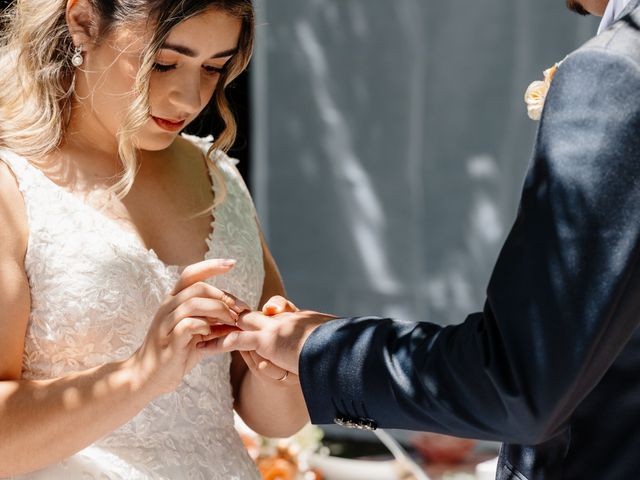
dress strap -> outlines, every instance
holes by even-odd
[[[33,187],[38,184],[38,174],[42,173],[25,158],[5,148],[0,148],[0,161],[6,164],[11,170],[16,178],[20,191],[25,195],[29,190],[33,190]]]

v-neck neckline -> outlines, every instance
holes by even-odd
[[[147,246],[142,238],[134,232],[122,226],[119,222],[105,214],[100,210],[92,206],[77,195],[56,183],[41,170],[24,157],[9,150],[9,153],[17,157],[26,164],[28,168],[35,170],[38,175],[53,188],[91,214],[100,219],[103,223],[107,224],[119,233],[130,238],[133,245],[148,256],[163,266],[165,270],[171,273],[175,276],[181,272],[187,265],[179,265],[169,264],[162,260],[154,249]],[[217,206],[213,206],[209,215],[210,221],[210,230],[204,241],[207,248],[202,259],[200,261],[208,259],[213,250],[214,238],[218,225],[218,211]],[[214,201],[218,194],[216,186],[216,180],[204,158],[204,159],[212,191],[214,195]]]

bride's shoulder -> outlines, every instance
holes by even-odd
[[[216,163],[227,164],[235,167],[238,163],[238,160],[230,157],[223,151],[219,149],[215,149],[211,151],[214,139],[212,135],[205,137],[200,137],[183,133],[178,138],[192,149],[202,151],[205,155],[209,155],[212,161]]]
[[[25,202],[20,188],[18,179],[15,173],[7,162],[2,160],[2,156],[0,153],[0,242],[3,246],[4,252],[13,251],[23,255],[26,249],[28,234],[28,227]]]
[[[213,136],[201,137],[182,133],[178,138],[185,144],[186,148],[190,149],[198,155],[208,155],[213,164],[223,175],[227,185],[234,184],[246,190],[246,187],[243,179],[237,168],[239,161],[229,156],[223,151],[219,149],[215,149],[211,150],[214,141]]]
[[[23,175],[18,174],[21,165],[10,157],[8,151],[0,148],[0,200],[4,205],[7,202],[15,202],[22,203],[22,196],[20,186]]]

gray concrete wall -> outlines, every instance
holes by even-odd
[[[348,315],[373,314],[448,324],[463,321],[467,314],[482,308],[485,288],[498,251],[513,221],[524,174],[530,156],[536,124],[527,118],[522,96],[530,81],[542,78],[542,71],[595,34],[598,22],[568,13],[562,0],[259,0],[258,44],[253,66],[253,190],[263,226],[282,272],[290,297],[301,306]]]

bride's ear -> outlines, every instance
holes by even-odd
[[[77,47],[82,46],[85,51],[89,49],[97,40],[99,32],[99,22],[89,0],[67,0],[66,13],[65,17],[68,28],[73,40],[74,45]]]

